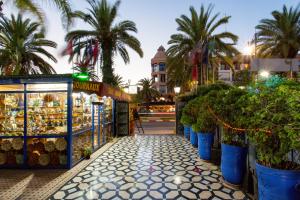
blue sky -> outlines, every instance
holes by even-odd
[[[171,34],[176,33],[177,24],[174,20],[182,14],[189,14],[189,7],[194,6],[198,11],[202,3],[205,5],[213,4],[215,13],[220,12],[220,16],[232,16],[229,23],[218,31],[228,30],[239,36],[239,41],[237,45],[238,49],[242,50],[253,35],[255,31],[254,27],[257,25],[260,19],[270,17],[273,10],[278,9],[282,9],[283,4],[295,6],[300,2],[297,0],[200,0],[122,0],[117,21],[128,19],[135,22],[139,31],[136,36],[140,40],[145,57],[141,58],[135,53],[130,51],[131,62],[126,66],[119,57],[116,57],[114,66],[117,73],[121,75],[126,82],[130,79],[132,84],[136,83],[139,79],[146,77],[150,77],[151,69],[150,61],[156,52],[157,48],[161,45],[167,48],[167,43]],[[67,58],[63,58],[59,57],[59,53],[65,45],[64,39],[65,31],[61,26],[60,17],[55,7],[48,3],[44,3],[43,7],[46,12],[48,33],[47,31],[47,38],[52,40],[58,43],[58,50],[51,50],[54,55],[58,57],[59,62],[53,65],[58,73],[68,73],[72,72],[71,65],[67,62]],[[75,10],[85,10],[88,6],[85,0],[71,0],[72,5]],[[4,14],[8,16],[11,12],[16,13],[16,9],[8,3],[5,3]],[[89,27],[81,21],[76,21],[72,29],[89,29]],[[110,3],[115,1],[108,0]]]

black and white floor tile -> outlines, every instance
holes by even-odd
[[[221,174],[218,167],[200,160],[197,155],[197,149],[193,148],[188,141],[181,137],[175,136],[137,136],[135,137],[125,137],[120,140],[72,179],[53,195],[50,199],[75,199],[79,200],[90,199],[143,199],[147,200],[156,199],[208,199],[212,200],[229,199],[248,199],[246,195],[241,191],[228,188],[221,183]]]

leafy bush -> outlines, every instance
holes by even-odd
[[[210,112],[208,111],[207,106],[206,98],[204,97],[198,97],[197,99],[198,107],[200,108],[197,117],[197,122],[192,125],[192,129],[196,132],[207,133],[214,133],[214,132],[216,128],[216,124],[214,119]]]
[[[242,98],[241,101],[247,103],[243,109],[243,113],[241,121],[243,125],[248,127],[248,137],[251,141],[256,146],[258,161],[262,164],[269,167],[283,169],[293,169],[300,166],[298,166],[288,161],[288,153],[293,150],[300,150],[300,88],[299,83],[294,83],[289,81],[285,81],[275,87],[260,86],[255,93],[250,93]]]
[[[249,70],[239,70],[241,71],[237,71],[234,75],[234,85],[239,86],[245,86],[249,85],[252,81],[252,79],[251,74]]]
[[[192,126],[193,130],[197,132],[212,132],[215,130],[216,126],[216,122],[210,112],[208,111],[207,106],[208,106],[206,96],[209,93],[213,91],[218,91],[231,88],[229,85],[221,82],[219,83],[213,84],[206,86],[200,86],[194,94],[189,96],[186,96],[185,99],[186,100],[193,97],[184,108],[182,113],[181,122],[181,123],[185,125]]]
[[[218,83],[207,85],[202,85],[197,88],[197,90],[190,93],[186,95],[183,95],[179,96],[178,100],[181,101],[189,101],[196,98],[200,96],[204,96],[210,92],[214,90],[218,90],[227,89],[231,88],[231,86],[223,82],[216,82]]]
[[[187,105],[186,104],[182,111],[182,115],[180,121],[183,125],[190,126],[195,123],[196,123],[197,119],[198,111],[199,109],[197,101],[199,101],[196,99],[192,99],[194,100],[189,101]]]
[[[242,109],[245,104],[240,100],[242,96],[247,94],[247,91],[237,88],[232,88],[228,90],[214,91],[207,95],[207,101],[209,105],[212,110],[211,110],[216,117],[218,117],[218,122],[223,128],[222,142],[226,144],[240,146],[244,146],[244,135],[245,135],[244,131],[237,130],[224,126],[225,124],[231,127],[237,128],[243,128],[241,120]]]

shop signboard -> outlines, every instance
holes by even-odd
[[[89,93],[95,93],[99,95],[100,97],[101,95],[101,91],[102,83],[98,82],[88,82],[74,81],[73,84],[73,90],[76,91],[83,91]]]
[[[79,81],[74,81],[73,84],[73,90],[76,91],[81,91],[89,93],[95,93],[99,96],[105,96],[110,97],[114,99],[125,101],[130,101],[131,99],[130,95],[127,94],[121,90],[117,88],[115,88],[107,84],[101,82],[83,81],[85,82]]]

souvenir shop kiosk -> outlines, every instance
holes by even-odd
[[[71,168],[84,158],[84,152],[88,149],[94,151],[102,146],[113,137],[118,136],[128,135],[129,131],[129,114],[128,103],[130,100],[130,96],[122,91],[103,83],[76,80],[70,75],[40,75],[36,76],[22,76],[0,77],[0,168]]]

